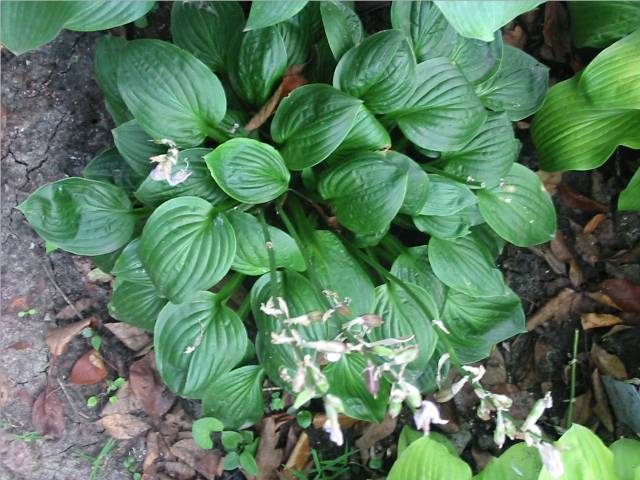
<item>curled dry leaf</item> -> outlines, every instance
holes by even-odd
[[[36,399],[32,408],[32,423],[37,432],[44,436],[50,437],[55,439],[60,438],[63,434],[65,429],[64,410],[64,405],[54,390],[48,384],[45,389]]]
[[[120,440],[128,440],[136,437],[144,433],[149,430],[150,425],[138,417],[128,414],[113,414],[102,417],[97,423],[101,425],[105,430],[107,434],[113,438]]]
[[[391,417],[388,413],[381,424],[370,423],[364,428],[362,436],[355,442],[356,446],[360,451],[361,460],[365,464],[369,461],[370,455],[370,449],[379,441],[387,437],[393,433],[397,424],[397,417]]]
[[[141,359],[133,363],[130,368],[129,375],[129,383],[134,394],[137,398],[143,409],[154,421],[158,421],[162,416],[170,410],[175,401],[175,396],[163,383],[159,376],[155,367],[155,357],[152,351]]]
[[[171,453],[183,463],[189,466],[208,479],[221,475],[223,470],[223,464],[221,455],[212,451],[204,450],[197,446],[193,439],[185,439],[179,441],[170,447]]]
[[[310,454],[310,442],[309,437],[306,432],[303,431],[299,436],[297,441],[284,467],[281,477],[282,477],[288,480],[294,480],[296,477],[290,472],[296,472],[303,471],[309,462]]]
[[[258,466],[258,480],[271,480],[277,478],[277,471],[282,462],[283,450],[277,447],[279,440],[281,426],[288,420],[289,416],[273,415],[263,419],[259,427],[260,436],[261,440],[256,455],[256,462]]]
[[[94,300],[90,298],[82,298],[77,301],[72,305],[68,305],[61,309],[56,315],[56,319],[63,320],[68,320],[72,319],[76,317],[78,313],[81,313],[87,310],[94,305]]]
[[[540,179],[544,187],[551,196],[554,196],[557,191],[558,186],[562,180],[562,172],[547,172],[539,169],[536,173]]]
[[[625,367],[619,357],[608,352],[598,344],[594,343],[591,350],[590,357],[593,362],[602,374],[607,374],[619,380],[623,380],[627,378],[627,372]]]
[[[573,422],[583,425],[587,425],[591,419],[593,415],[593,394],[591,390],[587,390],[586,392],[582,394],[575,397],[574,401],[573,418]]]
[[[118,413],[121,414],[136,413],[142,411],[142,406],[137,398],[133,393],[129,382],[127,381],[119,388],[115,396],[117,399],[116,403],[108,402],[101,412],[101,417]]]
[[[594,412],[605,427],[609,432],[613,432],[614,428],[614,424],[610,408],[600,375],[598,371],[594,370],[592,373],[592,385],[595,399]]]
[[[585,226],[583,230],[584,233],[589,234],[593,233],[598,227],[606,218],[606,216],[602,213],[600,213],[593,216]]]
[[[640,312],[640,285],[634,283],[625,279],[609,279],[602,283],[601,291],[610,298],[615,305],[621,310],[627,312]]]
[[[622,323],[622,320],[618,317],[614,315],[609,314],[587,313],[581,315],[581,322],[583,330],[589,330],[594,328],[607,327],[617,325]]]
[[[577,288],[584,283],[584,275],[581,268],[580,268],[578,263],[575,259],[571,259],[569,263],[569,278],[572,285]]]
[[[83,329],[88,327],[90,323],[90,319],[86,319],[65,326],[52,329],[48,333],[45,341],[50,351],[53,356],[61,356],[66,350],[69,344]]]
[[[566,245],[563,234],[562,234],[561,230],[557,230],[555,235],[550,244],[550,248],[555,257],[561,261],[566,263],[570,262],[573,256]]]
[[[575,301],[579,298],[579,294],[571,289],[565,288],[538,310],[527,320],[526,325],[527,330],[530,331],[552,319],[564,320],[572,309]]]
[[[121,322],[107,323],[103,326],[107,329],[120,341],[129,349],[137,352],[148,346],[152,340],[150,334],[149,334],[143,330],[131,325]]]
[[[609,207],[574,191],[565,185],[560,184],[558,187],[559,194],[562,201],[567,207],[589,213],[605,213],[609,211]]]
[[[92,349],[81,356],[74,365],[70,377],[71,383],[78,385],[93,385],[103,380],[107,375],[107,369],[104,361],[100,353]]]
[[[514,25],[513,28],[508,28],[508,26],[503,29],[503,33],[502,35],[504,43],[517,48],[522,49],[526,42],[527,36],[523,28],[518,25]]]

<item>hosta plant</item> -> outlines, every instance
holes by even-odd
[[[520,300],[506,284],[495,262],[506,242],[525,247],[552,239],[557,224],[553,206],[537,175],[517,161],[520,146],[510,122],[532,115],[540,107],[547,87],[547,69],[521,50],[503,44],[497,28],[538,2],[488,2],[479,9],[457,9],[455,2],[397,2],[391,6],[391,29],[366,34],[352,5],[334,2],[253,3],[248,13],[236,2],[173,3],[170,30],[175,43],[154,39],[132,40],[107,35],[96,44],[95,72],[117,126],[113,130],[114,145],[87,164],[82,178],[65,178],[37,189],[18,207],[48,246],[88,257],[116,278],[109,310],[113,317],[154,333],[157,367],[168,387],[184,397],[202,400],[205,416],[221,420],[226,430],[244,429],[262,418],[264,379],[292,393],[297,410],[314,398],[324,398],[331,439],[341,443],[337,414],[378,422],[388,410],[396,416],[405,401],[411,408],[424,410],[421,394],[438,389],[450,364],[462,372],[464,381],[473,382],[477,371],[464,365],[486,358],[494,344],[525,330]],[[486,398],[485,411],[501,411],[500,399]]]

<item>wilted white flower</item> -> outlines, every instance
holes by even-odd
[[[275,302],[273,298],[274,297],[270,297],[265,305],[261,303],[260,310],[267,315],[272,316],[276,316],[283,315],[288,318],[288,308],[284,299],[277,297],[278,307],[275,306]]]
[[[327,418],[322,428],[330,435],[331,442],[332,441],[340,447],[344,442],[343,434],[339,422],[339,414],[344,412],[344,407],[340,399],[333,395],[329,394],[325,396],[324,404]]]
[[[432,319],[432,325],[436,326],[442,330],[445,334],[449,335],[451,333],[450,332],[446,327],[442,321],[438,319],[434,319],[433,321]]]
[[[506,428],[503,414],[501,410],[497,410],[496,417],[496,428],[494,432],[494,441],[498,448],[502,448],[506,440]]]
[[[175,186],[187,180],[192,174],[188,169],[181,169],[174,173],[172,168],[178,163],[179,151],[175,143],[168,139],[155,140],[155,143],[167,145],[170,147],[167,152],[168,153],[150,157],[151,162],[157,164],[150,174],[150,178],[155,181],[166,181],[170,186]]]
[[[564,467],[561,455],[558,449],[549,443],[541,442],[536,445],[541,457],[543,463],[552,478],[560,478],[564,473]]]
[[[446,402],[452,399],[463,387],[468,381],[468,377],[466,376],[460,379],[453,384],[448,388],[436,392],[434,396],[437,402],[442,403]]]
[[[303,342],[301,346],[308,348],[313,349],[324,354],[326,358],[329,362],[337,362],[343,355],[349,351],[349,346],[339,341],[313,341],[311,342]]]
[[[381,372],[379,368],[376,368],[374,364],[369,360],[367,366],[364,371],[365,383],[370,394],[375,398],[377,398],[380,386],[380,382]]]
[[[409,383],[404,380],[399,380],[397,383],[398,387],[404,392],[405,399],[409,406],[413,408],[417,408],[421,405],[422,397],[420,392],[413,384]]]
[[[442,418],[436,404],[426,400],[422,402],[421,406],[414,414],[414,421],[418,429],[423,431],[425,434],[429,434],[430,430],[431,424],[444,424],[448,423],[448,420]]]
[[[553,404],[551,393],[548,391],[544,398],[537,400],[522,426],[522,431],[530,431],[532,427],[536,424],[544,412],[545,409],[550,408]]]
[[[486,371],[483,365],[476,367],[469,365],[465,365],[461,368],[471,376],[470,381],[477,384],[484,375]]]
[[[439,359],[437,364],[436,383],[439,389],[441,387],[442,381],[442,370],[444,366],[449,359],[450,358],[450,354],[448,353],[444,353]]]

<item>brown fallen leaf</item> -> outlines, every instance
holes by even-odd
[[[343,415],[339,415],[338,420],[341,428],[346,429],[353,427],[359,421],[353,418]],[[324,413],[319,413],[314,415],[312,423],[314,428],[318,429],[322,429],[327,418]]]
[[[101,418],[97,423],[102,426],[110,437],[120,440],[128,440],[136,437],[144,433],[150,429],[150,425],[138,417],[128,414],[112,414]]]
[[[14,343],[13,343],[7,347],[7,348],[15,350],[24,350],[32,348],[32,344],[26,341],[19,341]]]
[[[555,195],[557,191],[558,185],[560,185],[562,180],[562,172],[547,172],[539,169],[536,173],[540,179],[545,189],[551,196]]]
[[[505,44],[521,49],[523,48],[526,42],[527,36],[523,28],[518,25],[514,25],[513,28],[508,28],[508,26],[503,29],[502,37]]]
[[[116,403],[108,402],[101,412],[101,416],[106,416],[118,413],[119,414],[137,413],[142,411],[142,406],[135,395],[133,393],[129,382],[127,381],[119,388],[115,396],[117,399]]]
[[[555,257],[561,261],[567,263],[572,260],[573,256],[566,245],[562,231],[558,229],[554,237],[550,243],[550,248]]]
[[[486,370],[481,381],[482,385],[489,389],[496,385],[506,383],[508,378],[504,357],[498,348],[494,348],[489,358],[485,359],[485,366]]]
[[[302,431],[300,434],[294,448],[285,465],[283,470],[280,474],[282,477],[288,480],[295,480],[297,477],[292,472],[301,472],[305,469],[310,460],[310,442],[309,437],[306,432]]]
[[[634,283],[625,279],[607,279],[601,286],[601,291],[610,298],[619,309],[626,312],[640,312],[640,285]]]
[[[614,432],[614,427],[613,417],[609,407],[609,403],[607,397],[599,372],[594,370],[591,378],[595,401],[594,412],[609,432]]]
[[[54,390],[48,384],[42,393],[36,399],[32,408],[32,423],[37,432],[44,436],[50,437],[55,439],[60,438],[63,434],[65,429],[64,406],[62,402]]]
[[[545,305],[540,308],[527,320],[526,325],[527,330],[530,331],[545,323],[553,318],[565,319],[572,308],[574,303],[579,296],[573,289],[564,288],[554,297],[548,301]]]
[[[594,342],[590,354],[590,358],[602,374],[607,374],[619,380],[624,380],[628,378],[626,368],[618,356],[611,354]]]
[[[163,462],[162,466],[164,470],[172,479],[179,480],[191,480],[196,478],[196,471],[183,463],[177,462]]]
[[[261,440],[256,455],[256,462],[258,466],[258,480],[271,480],[277,478],[277,471],[282,462],[283,450],[277,447],[280,435],[279,429],[287,420],[287,416],[273,415],[263,419],[258,428],[260,433]]]
[[[391,417],[388,413],[380,424],[376,423],[370,423],[364,428],[362,436],[356,440],[355,445],[360,451],[360,456],[362,461],[365,466],[368,462],[370,457],[370,449],[379,441],[387,437],[393,433],[397,424],[397,417]]]
[[[16,314],[21,311],[29,310],[30,308],[29,303],[26,298],[21,297],[17,297],[19,298],[12,299],[8,306],[6,308],[7,313]]]
[[[577,288],[581,286],[584,282],[584,275],[581,268],[580,268],[578,263],[575,259],[571,259],[569,263],[569,278],[572,285]]]
[[[569,25],[569,17],[565,5],[558,2],[548,2],[545,6],[545,18],[543,28],[543,35],[545,43],[550,47],[553,54],[553,60],[564,63],[571,55],[571,39]]]
[[[630,250],[620,252],[608,260],[609,261],[618,265],[621,265],[629,263],[635,263],[640,262],[640,243],[634,247]]]
[[[606,213],[609,211],[609,207],[574,191],[565,185],[561,184],[558,187],[559,194],[562,201],[567,207],[589,213]]]
[[[104,327],[109,330],[112,334],[128,348],[136,353],[141,350],[152,342],[151,335],[143,330],[131,325],[122,322],[106,323]]]
[[[137,398],[143,409],[154,421],[158,421],[163,415],[169,411],[175,402],[175,395],[164,385],[157,372],[155,366],[155,357],[153,352],[150,352],[141,359],[132,364],[129,371],[129,383],[134,394]]]
[[[586,425],[591,419],[593,415],[593,394],[591,390],[587,390],[586,392],[580,395],[576,396],[574,400],[573,417],[572,419],[573,423],[577,423],[582,425]]]
[[[593,300],[601,304],[606,305],[615,309],[620,310],[622,309],[613,302],[611,298],[604,294],[600,292],[586,292],[586,295]]]
[[[50,351],[53,356],[60,356],[65,352],[68,345],[83,329],[88,327],[90,323],[90,319],[80,321],[61,327],[55,328],[49,331],[45,340]]]
[[[71,305],[66,306],[56,313],[55,318],[59,320],[69,320],[75,318],[78,313],[81,313],[87,310],[94,305],[94,300],[90,298],[82,298],[75,302]]]
[[[619,317],[609,314],[587,313],[581,315],[581,322],[583,330],[589,330],[595,328],[607,327],[620,324],[623,322]]]
[[[584,233],[590,234],[594,232],[598,227],[606,218],[606,216],[602,213],[600,213],[593,216],[585,226],[583,230]]]
[[[142,468],[143,474],[150,475],[155,474],[155,465],[157,461],[161,456],[160,435],[158,432],[149,432],[146,438],[146,453],[143,462]]]
[[[544,259],[554,272],[560,275],[566,275],[566,269],[565,265],[548,247],[544,246],[533,246],[528,249],[541,258]]]
[[[104,360],[98,351],[92,349],[81,356],[73,366],[70,377],[71,383],[78,385],[92,385],[97,383],[106,378],[108,372]]]
[[[222,474],[223,468],[222,456],[216,452],[208,450],[204,450],[197,446],[193,439],[185,439],[179,441],[170,447],[171,453],[182,462],[195,470],[206,478],[213,478]]]

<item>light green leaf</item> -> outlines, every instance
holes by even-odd
[[[225,194],[214,181],[203,158],[212,150],[203,148],[192,148],[180,152],[177,163],[172,167],[172,171],[177,172],[183,169],[191,173],[185,181],[173,186],[164,180],[157,181],[148,176],[135,192],[136,198],[145,204],[156,205],[172,198],[183,196],[194,196],[207,200],[216,206],[229,198]]]
[[[96,43],[94,57],[94,68],[96,79],[102,90],[105,96],[105,102],[108,110],[117,126],[132,119],[132,117],[120,95],[117,84],[117,68],[119,59],[126,46],[127,42],[124,38],[107,35],[98,39]]]
[[[217,213],[210,203],[196,197],[179,197],[167,201],[157,208],[147,221],[142,234],[139,252],[143,265],[159,291],[173,302],[178,303],[186,301],[200,290],[205,290],[216,284],[230,269],[236,250],[236,239],[232,226],[222,213]]]
[[[398,438],[397,451],[398,458],[410,444],[424,437],[424,433],[421,431],[417,431],[406,425],[402,429]],[[458,457],[458,452],[448,438],[440,433],[431,431],[429,434],[429,438],[445,446],[451,455]]]
[[[583,71],[579,79],[578,89],[582,91],[595,108],[618,109],[640,109],[640,67],[640,27],[638,30],[618,41],[598,54]]]
[[[505,113],[490,113],[485,122],[474,136],[461,150],[454,152],[443,152],[440,158],[444,164],[444,171],[462,178],[467,178],[484,183],[486,187],[492,187],[500,183],[500,179],[508,173],[513,163],[517,160],[520,149],[520,143],[515,137],[511,123]]]
[[[474,477],[474,480],[511,480],[515,478],[518,480],[537,480],[542,466],[539,453],[534,447],[527,446],[523,441],[510,447],[497,458],[492,459],[489,463],[478,475]]]
[[[177,305],[169,302],[160,313],[154,329],[154,344],[158,371],[166,384],[172,391],[186,398],[201,398],[210,387],[223,375],[229,371],[242,360],[248,341],[246,330],[240,318],[229,308],[221,304],[218,298],[210,292],[198,292],[191,301]]]
[[[388,476],[388,480],[442,480],[446,479],[471,480],[472,476],[470,467],[456,455],[451,453],[446,446],[428,436],[423,436],[422,438],[413,442],[402,454],[394,464]]]
[[[235,232],[237,240],[237,248],[232,267],[235,271],[249,275],[261,275],[270,271],[268,252],[261,224],[253,215],[238,211],[233,211],[226,214]],[[274,255],[276,268],[285,268],[297,271],[302,271],[306,269],[306,265],[295,241],[287,234],[281,230],[269,225],[268,229]]]
[[[429,292],[415,284],[405,284],[406,288],[395,282],[382,285],[376,288],[376,298],[375,313],[382,317],[384,322],[381,326],[373,329],[369,335],[371,339],[375,341],[393,338],[398,339],[413,337],[411,341],[403,342],[402,346],[416,345],[419,353],[416,359],[408,365],[409,369],[422,372],[432,356],[437,342],[437,336],[432,325],[432,321],[439,318],[437,305]]]
[[[608,1],[571,1],[567,2],[570,16],[571,35],[577,47],[586,47],[603,48],[637,29],[640,24],[640,3],[627,1]]]
[[[95,0],[90,2],[82,1],[72,2],[70,17],[64,24],[64,28],[71,30],[88,32],[102,30],[107,30],[118,26],[127,24],[134,21],[148,13],[154,5],[155,1],[109,0]]]
[[[279,152],[270,145],[251,139],[237,138],[230,140],[219,146],[212,152],[205,156],[206,163],[216,182],[224,192],[233,198],[241,202],[254,204],[259,203],[265,203],[275,199],[287,190],[290,176],[283,159]]]
[[[392,265],[390,272],[401,280],[405,282],[416,284],[429,293],[441,311],[444,304],[446,293],[446,287],[435,275],[429,263],[427,245],[408,248],[406,252],[398,256]]]
[[[343,2],[335,1],[323,1],[320,5],[320,11],[327,40],[334,57],[337,61],[350,49],[361,43],[364,37],[364,32],[362,24],[357,14]]]
[[[18,55],[37,48],[50,42],[60,33],[64,24],[70,16],[73,3],[60,1],[23,1],[3,0],[0,4],[0,42],[13,53]]]
[[[419,213],[425,205],[430,194],[430,182],[429,177],[419,164],[403,154],[388,150],[385,154],[388,160],[407,172],[408,176],[407,190],[404,199],[400,212],[405,214],[414,215]]]
[[[523,119],[538,111],[543,103],[548,86],[549,69],[529,55],[520,49],[506,45],[503,51],[502,61],[496,74],[477,86],[476,92],[484,105],[491,110],[500,112],[505,111],[510,120],[515,121]]]
[[[542,169],[549,171],[569,170],[589,170],[602,165],[620,144],[632,148],[640,148],[640,110],[609,110],[595,109],[578,88],[579,75],[557,84],[549,90],[543,108],[535,115],[531,130],[532,137],[540,158]]]
[[[41,186],[17,207],[25,216],[30,224],[41,238],[63,250],[80,255],[100,255],[112,252],[125,245],[131,237],[135,228],[136,218],[132,211],[131,202],[123,190],[111,184],[82,178],[72,177]]]
[[[391,144],[391,140],[389,134],[385,128],[365,106],[361,105],[350,129],[347,135],[337,149],[333,153],[334,157],[347,158],[352,154],[359,151],[367,151],[384,150],[390,148]]]
[[[113,184],[121,188],[130,194],[135,190],[142,180],[131,168],[114,147],[101,152],[86,165],[82,172],[83,177],[89,179]]]
[[[219,419],[211,417],[204,417],[193,422],[192,429],[193,439],[198,446],[203,449],[213,449],[213,444],[211,434],[215,432],[220,432],[224,429],[224,425]]]
[[[444,322],[451,334],[448,338],[462,363],[471,363],[479,361],[489,356],[494,345],[525,331],[525,317],[519,297],[507,288],[507,295],[492,297],[474,298],[451,289],[448,290],[442,316]]]
[[[387,227],[399,211],[403,203],[407,187],[408,176],[407,172],[387,160],[383,153],[360,153],[348,162],[341,163],[324,174],[319,185],[319,191],[322,197],[331,203],[341,224],[354,232],[362,234],[373,234],[382,230]]]
[[[552,200],[536,174],[524,166],[516,163],[502,180],[500,184],[490,189],[478,191],[478,202],[481,214],[490,227],[504,239],[516,245],[524,247],[545,243],[554,238],[556,227],[556,216]]]
[[[369,110],[375,113],[388,113],[403,107],[413,92],[413,87],[416,75],[416,62],[411,47],[406,38],[401,32],[393,30],[377,32],[346,52],[341,58],[334,72],[333,85],[352,96],[362,99]]]
[[[500,271],[494,266],[489,249],[485,245],[481,244],[472,236],[467,236],[452,240],[445,240],[434,237],[430,239],[428,247],[429,261],[436,276],[447,286],[473,297],[491,297],[505,295],[508,291]]]
[[[437,151],[449,151],[461,149],[478,131],[486,119],[487,113],[477,97],[472,86],[457,68],[447,58],[435,58],[418,64],[416,72],[417,87],[404,107],[392,116],[397,119],[399,129],[409,140],[420,147]]]
[[[564,474],[560,476],[552,476],[544,466],[537,480],[580,480],[587,479],[610,480],[619,480],[615,474],[614,467],[613,455],[596,435],[587,428],[577,424],[573,425],[555,444],[559,451],[564,469]]]
[[[420,215],[445,216],[451,215],[475,204],[476,202],[476,197],[466,185],[438,174],[430,174],[429,194],[426,202],[420,211]]]
[[[149,284],[131,282],[117,278],[115,282],[112,297],[108,305],[109,315],[118,320],[148,331],[153,332],[155,323],[160,312],[167,303],[167,299],[161,296],[154,286]]]
[[[245,21],[244,14],[239,3],[234,1],[219,1],[203,2],[177,1],[173,3],[171,14],[171,34],[174,43],[197,57],[214,71],[225,71],[227,64],[227,53],[231,46],[240,41],[241,31]]]
[[[154,139],[169,138],[182,147],[198,146],[208,134],[210,130],[218,125],[224,117],[226,109],[226,97],[221,83],[207,66],[190,53],[170,43],[158,40],[144,39],[129,42],[118,64],[118,88],[125,103],[143,129]]]
[[[152,285],[151,279],[143,267],[139,254],[140,238],[136,238],[129,243],[119,255],[110,273],[115,276],[120,280],[148,285]]]
[[[257,1],[252,3],[248,20],[244,29],[245,31],[263,29],[284,21],[292,17],[305,7],[309,0],[266,0],[264,1]]]
[[[330,385],[329,393],[338,397],[342,402],[347,416],[360,420],[379,423],[383,421],[386,411],[390,388],[389,384],[384,378],[380,378],[380,388],[376,399],[369,391],[365,383],[364,372],[367,365],[367,358],[360,354],[346,354],[338,362],[332,363],[325,367],[324,371]]]
[[[240,454],[239,458],[240,466],[243,472],[250,476],[258,476],[259,468],[255,458],[252,453],[244,449]]]
[[[626,438],[620,438],[611,444],[609,448],[614,457],[614,467],[618,480],[637,480],[640,469],[640,441]]]
[[[276,112],[271,125],[271,135],[274,141],[282,145],[281,152],[289,169],[298,170],[318,164],[334,152],[346,137],[355,120],[361,106],[361,102],[327,85],[312,84],[297,88],[281,102]]]
[[[168,147],[154,143],[152,139],[142,128],[136,120],[130,120],[120,125],[111,131],[118,151],[136,175],[143,178],[149,174],[153,167],[150,157],[160,155],[166,153]]]
[[[457,32],[463,36],[486,41],[492,41],[494,32],[519,15],[534,8],[544,0],[516,0],[494,1],[484,1],[480,3],[466,0],[436,0],[434,2]]]
[[[468,81],[475,84],[485,81],[495,74],[499,67],[503,56],[503,43],[500,31],[496,31],[492,42],[487,42],[480,40],[459,36],[456,44],[452,51],[447,55],[450,61],[458,67]]]
[[[222,421],[226,429],[242,429],[259,422],[264,413],[264,404],[262,388],[265,371],[258,365],[248,365],[233,370],[223,375],[208,389],[203,398],[203,410],[205,414],[214,416]]]
[[[640,167],[635,173],[624,190],[620,194],[618,201],[618,210],[623,211],[636,210],[640,210]]]
[[[446,216],[429,216],[421,215],[413,217],[413,222],[417,229],[432,236],[444,239],[452,239],[462,237],[470,233],[473,226],[480,224],[484,222],[477,205],[472,205],[454,213]]]

